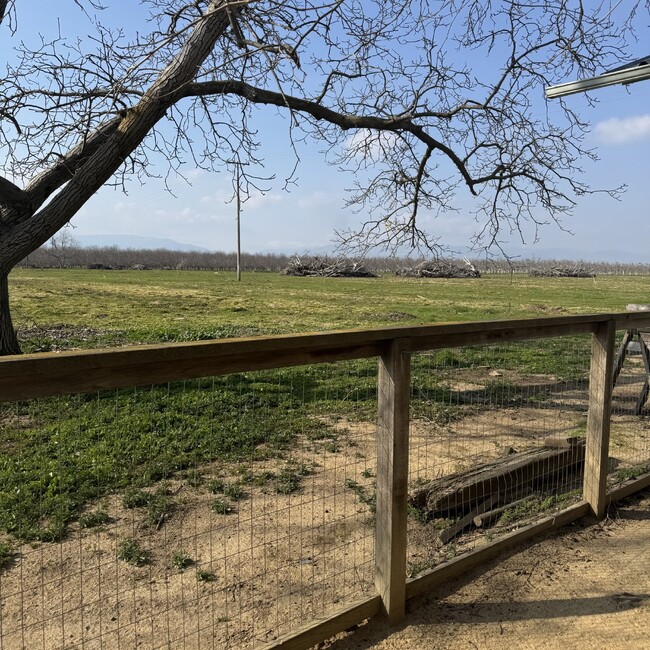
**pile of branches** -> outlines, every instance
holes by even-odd
[[[593,271],[580,267],[576,266],[574,267],[554,267],[542,269],[534,269],[530,271],[529,275],[535,277],[562,277],[585,278],[592,278],[597,276]]]
[[[282,270],[281,274],[286,275],[302,277],[310,276],[323,277],[370,277],[374,278],[378,276],[365,268],[361,262],[342,258],[330,260],[316,256],[304,258],[295,255],[290,261],[287,267]]]
[[[469,260],[465,259],[465,265],[463,266],[452,261],[444,260],[436,260],[423,262],[414,267],[409,267],[398,270],[395,274],[399,276],[421,278],[480,278],[480,273]]]

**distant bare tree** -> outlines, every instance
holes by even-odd
[[[0,355],[20,351],[9,311],[8,274],[17,263],[56,234],[104,184],[123,185],[130,176],[144,181],[161,160],[180,173],[185,163],[211,170],[224,170],[228,160],[251,164],[242,178],[245,189],[256,182],[253,171],[263,158],[253,121],[262,105],[287,114],[289,146],[304,137],[316,138],[334,162],[354,170],[357,186],[349,201],[363,208],[367,217],[359,232],[338,233],[348,245],[442,247],[434,231],[421,227],[420,215],[451,208],[458,184],[477,197],[478,230],[475,245],[498,245],[498,233],[558,219],[571,208],[574,196],[588,190],[575,177],[582,158],[593,154],[582,146],[585,124],[561,101],[552,114],[544,112],[543,85],[610,67],[624,57],[637,11],[649,8],[644,0],[599,1],[587,5],[569,0],[498,0],[398,1],[383,0],[142,0],[153,20],[137,26],[131,39],[98,18],[114,6],[123,13],[124,2],[73,0],[95,29],[91,37],[63,32],[48,40],[31,38],[38,26],[20,20],[21,2],[0,0],[0,17],[3,43],[13,36],[16,45],[0,82],[0,271]]]
[[[71,256],[78,249],[78,243],[70,233],[68,228],[64,228],[49,240],[48,245],[45,249],[46,253],[55,259],[59,268],[64,268],[67,266]]]

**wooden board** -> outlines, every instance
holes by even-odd
[[[409,326],[390,328],[193,342],[100,350],[34,354],[0,358],[0,401],[11,401],[160,383],[171,381],[249,371],[377,356],[396,339],[408,340],[412,351],[560,336],[592,332],[602,322],[619,321],[631,328],[639,316],[650,322],[650,313],[625,313],[442,324],[413,327]]]
[[[543,447],[512,454],[487,464],[480,465],[468,471],[436,479],[412,492],[410,499],[410,504],[424,511],[428,517],[464,516],[476,503],[496,494],[503,503],[514,500],[516,492],[528,487],[541,488],[554,483],[560,474],[581,469],[585,458],[585,441],[577,441],[574,445],[564,448]]]

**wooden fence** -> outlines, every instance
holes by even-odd
[[[136,386],[256,370],[374,357],[379,359],[378,390],[378,425],[375,551],[375,573],[376,595],[346,607],[333,616],[313,622],[267,645],[276,648],[306,648],[374,615],[384,614],[392,624],[404,619],[406,601],[544,531],[564,525],[589,514],[603,518],[608,503],[650,486],[650,473],[621,484],[613,491],[607,491],[607,467],[616,331],[650,327],[650,314],[642,312],[570,316],[558,318],[478,322],[199,342],[92,351],[73,351],[54,354],[37,354],[0,359],[0,401],[13,401]],[[443,563],[411,580],[406,578],[406,531],[411,353],[419,351],[568,336],[592,333],[592,343],[583,494],[582,501],[455,559]]]

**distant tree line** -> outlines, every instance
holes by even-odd
[[[175,270],[199,270],[230,271],[236,268],[236,253],[194,251],[188,252],[163,249],[124,249],[116,247],[93,247],[85,248],[73,245],[68,247],[50,246],[41,247],[29,255],[21,262],[20,266],[30,268],[80,268],[114,270],[145,270],[152,269]],[[269,254],[250,254],[242,253],[242,266],[249,271],[278,271],[288,263],[290,256]]]
[[[116,270],[144,270],[148,269],[234,271],[236,267],[236,256],[234,252],[182,251],[163,249],[124,249],[116,247],[81,247],[71,238],[60,235],[30,254],[18,266],[25,268],[74,268]],[[558,267],[579,267],[587,269],[597,275],[650,275],[650,263],[596,262],[587,262],[580,260],[472,259],[471,264],[480,274],[491,273],[518,273],[529,274],[540,271],[548,271]],[[287,268],[295,257],[283,254],[259,253],[242,253],[242,266],[245,271],[262,272],[281,272]],[[424,258],[367,257],[362,260],[351,260],[374,273],[402,273],[405,268],[411,268],[426,262]],[[338,258],[331,256],[333,262]]]
[[[650,262],[640,262],[636,263],[626,262],[609,262],[605,261],[591,262],[578,258],[570,260],[566,259],[542,260],[531,259],[495,260],[481,260],[472,262],[484,273],[520,273],[550,277],[554,275],[553,271],[557,269],[579,269],[586,272],[581,277],[591,277],[595,275],[650,275]]]

